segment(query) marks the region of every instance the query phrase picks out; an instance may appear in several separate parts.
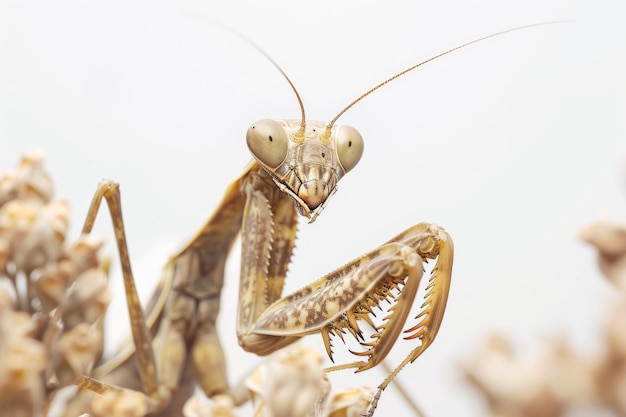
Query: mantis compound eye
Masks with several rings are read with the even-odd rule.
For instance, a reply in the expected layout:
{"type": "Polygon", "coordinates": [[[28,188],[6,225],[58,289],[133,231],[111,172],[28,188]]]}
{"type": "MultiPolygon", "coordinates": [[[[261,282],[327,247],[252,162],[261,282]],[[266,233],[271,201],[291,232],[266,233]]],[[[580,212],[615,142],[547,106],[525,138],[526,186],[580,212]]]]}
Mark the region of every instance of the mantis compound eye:
{"type": "Polygon", "coordinates": [[[361,134],[355,129],[349,126],[344,125],[338,127],[335,134],[335,147],[339,162],[346,173],[354,168],[357,164],[362,156],[364,145],[361,134]]]}
{"type": "Polygon", "coordinates": [[[284,160],[287,154],[288,144],[288,137],[282,125],[274,120],[268,119],[264,119],[254,123],[248,130],[246,136],[246,141],[249,148],[254,157],[260,162],[270,168],[277,168],[284,160]]]}

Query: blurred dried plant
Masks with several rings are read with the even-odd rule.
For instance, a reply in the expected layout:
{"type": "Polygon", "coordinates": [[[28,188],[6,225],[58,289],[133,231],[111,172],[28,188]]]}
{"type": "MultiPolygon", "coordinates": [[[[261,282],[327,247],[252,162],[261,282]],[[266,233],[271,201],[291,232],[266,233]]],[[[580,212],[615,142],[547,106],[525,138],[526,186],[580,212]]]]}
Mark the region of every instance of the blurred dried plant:
{"type": "MultiPolygon", "coordinates": [[[[375,390],[365,386],[341,390],[333,395],[329,395],[331,386],[329,379],[322,369],[322,355],[313,349],[295,345],[283,349],[259,366],[245,381],[253,404],[253,417],[359,417],[367,411],[375,390]]],[[[236,417],[235,408],[229,396],[218,396],[208,400],[195,396],[186,402],[184,410],[185,417],[236,417]]]]}
{"type": "Polygon", "coordinates": [[[515,356],[514,350],[504,334],[495,334],[462,366],[468,380],[480,390],[487,400],[492,417],[551,417],[564,416],[575,410],[583,411],[586,416],[591,412],[606,415],[626,416],[626,226],[605,220],[586,226],[580,233],[582,239],[595,247],[598,253],[599,269],[616,288],[622,297],[620,304],[612,308],[604,325],[606,349],[603,357],[594,358],[575,352],[565,340],[556,338],[548,345],[543,356],[533,360],[522,360],[515,356]]]}
{"type": "Polygon", "coordinates": [[[82,236],[70,245],[65,245],[69,219],[69,205],[63,201],[53,201],[53,184],[43,165],[43,157],[38,153],[29,153],[22,159],[17,168],[0,177],[0,416],[22,417],[44,415],[58,389],[73,383],[78,375],[90,373],[91,368],[98,359],[102,349],[102,332],[99,324],[109,302],[106,274],[97,257],[102,241],[92,236],[82,236]]]}

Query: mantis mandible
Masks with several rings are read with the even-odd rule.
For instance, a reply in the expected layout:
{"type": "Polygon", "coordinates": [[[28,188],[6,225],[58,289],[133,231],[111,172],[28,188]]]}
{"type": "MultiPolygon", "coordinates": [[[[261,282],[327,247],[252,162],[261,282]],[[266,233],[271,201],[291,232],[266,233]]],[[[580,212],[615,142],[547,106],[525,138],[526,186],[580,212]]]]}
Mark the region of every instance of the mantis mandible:
{"type": "Polygon", "coordinates": [[[284,72],[262,51],[288,81],[298,100],[302,117],[296,120],[259,120],[247,130],[246,141],[254,159],[229,187],[215,212],[190,242],[169,259],[145,317],[133,279],[122,217],[119,187],[115,182],[103,180],[94,196],[82,232],[91,232],[102,198],[107,199],[121,261],[134,346],[95,370],[93,377],[83,377],[77,385],[99,393],[119,391],[135,365],[138,376],[134,389],[141,390],[148,412],[163,415],[177,414],[197,383],[207,396],[231,395],[237,404],[244,401],[228,384],[224,356],[216,328],[225,262],[237,236],[241,235],[242,252],[237,324],[238,342],[246,351],[266,356],[310,334],[319,333],[332,360],[332,337],[351,334],[365,349],[352,353],[365,360],[335,366],[331,370],[353,368],[358,372],[375,367],[387,356],[410,320],[404,339],[420,342],[380,385],[367,413],[372,416],[382,392],[403,367],[417,359],[432,343],[440,329],[447,301],[452,272],[453,248],[451,237],[441,227],[426,223],[414,225],[378,247],[289,295],[283,296],[283,285],[293,249],[299,215],[314,223],[337,188],[338,181],[356,166],[363,152],[363,139],[355,128],[335,124],[337,120],[354,105],[389,82],[427,63],[464,47],[502,34],[536,25],[528,25],[488,35],[453,48],[408,68],[372,88],[344,108],[329,122],[307,121],[299,93],[284,72]],[[423,262],[436,260],[427,284],[421,310],[415,318],[408,318],[423,276],[423,262]],[[373,310],[384,302],[390,303],[389,313],[378,325],[372,320],[373,310]],[[365,324],[375,332],[368,339],[360,328],[365,324]],[[133,353],[137,363],[128,360],[133,353]]]}

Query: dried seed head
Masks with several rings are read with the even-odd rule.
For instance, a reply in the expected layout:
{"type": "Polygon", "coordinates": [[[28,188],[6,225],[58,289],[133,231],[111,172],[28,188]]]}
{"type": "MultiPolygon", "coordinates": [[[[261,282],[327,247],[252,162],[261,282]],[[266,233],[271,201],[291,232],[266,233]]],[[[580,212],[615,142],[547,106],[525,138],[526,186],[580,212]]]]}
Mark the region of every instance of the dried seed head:
{"type": "MultiPolygon", "coordinates": [[[[0,284],[0,320],[2,317],[3,311],[7,310],[11,310],[14,308],[13,304],[14,304],[8,288],[0,284]]],[[[2,328],[2,324],[0,322],[0,329],[2,328]]],[[[1,338],[0,341],[1,344],[1,338]]]]}
{"type": "Polygon", "coordinates": [[[10,260],[11,253],[11,249],[9,241],[4,237],[0,236],[0,274],[8,275],[7,270],[8,265],[10,260]]]}
{"type": "Polygon", "coordinates": [[[110,300],[105,273],[98,266],[98,251],[103,245],[102,239],[89,235],[83,235],[66,250],[59,262],[46,264],[42,269],[41,274],[35,283],[35,288],[44,312],[48,312],[60,305],[65,309],[64,314],[69,314],[69,310],[84,309],[78,313],[80,317],[73,317],[74,321],[70,323],[66,321],[65,325],[73,326],[78,322],[86,321],[91,324],[103,314],[110,300]],[[71,287],[75,281],[75,286],[71,287]]]}
{"type": "Polygon", "coordinates": [[[184,417],[236,417],[234,403],[230,396],[224,395],[219,395],[215,396],[210,399],[202,398],[198,395],[194,395],[186,402],[183,408],[183,413],[184,417]]]}
{"type": "Polygon", "coordinates": [[[36,327],[34,320],[26,313],[14,311],[5,311],[2,316],[0,332],[5,335],[2,338],[3,340],[10,340],[33,337],[36,327]]]}
{"type": "Polygon", "coordinates": [[[481,389],[489,399],[499,403],[528,404],[541,397],[542,383],[542,373],[535,363],[524,363],[516,358],[506,337],[500,334],[493,334],[465,365],[464,368],[467,378],[481,389]]]}
{"type": "Polygon", "coordinates": [[[46,264],[42,269],[40,277],[35,281],[35,287],[36,293],[41,305],[43,313],[48,313],[59,306],[67,296],[67,292],[76,276],[76,269],[73,263],[68,260],[60,260],[59,262],[46,264]]]}
{"type": "Polygon", "coordinates": [[[102,336],[100,332],[86,323],[81,323],[70,330],[63,333],[58,341],[54,344],[52,352],[52,364],[57,378],[61,386],[69,385],[75,381],[76,375],[89,375],[96,359],[100,354],[102,346],[102,336]]]}
{"type": "Polygon", "coordinates": [[[9,242],[11,247],[10,251],[12,260],[17,270],[29,274],[35,269],[41,267],[47,263],[58,259],[63,251],[62,247],[69,224],[69,205],[65,202],[53,202],[42,206],[38,202],[15,200],[7,203],[0,208],[0,238],[9,242]]]}
{"type": "Polygon", "coordinates": [[[262,365],[245,381],[252,399],[255,417],[307,417],[322,416],[330,386],[321,368],[322,358],[319,353],[309,348],[295,346],[282,351],[262,365]]]}
{"type": "Polygon", "coordinates": [[[364,386],[345,389],[335,394],[331,400],[328,407],[328,417],[360,417],[366,413],[373,398],[374,392],[370,387],[364,386]]]}
{"type": "Polygon", "coordinates": [[[580,231],[580,237],[587,242],[595,246],[598,251],[598,266],[607,279],[623,291],[626,291],[626,226],[607,220],[603,220],[591,224],[587,226],[580,231]]]}
{"type": "MultiPolygon", "coordinates": [[[[66,202],[52,201],[53,188],[49,175],[45,172],[41,155],[34,153],[24,157],[18,168],[0,177],[0,415],[41,415],[57,391],[49,383],[61,382],[55,388],[73,382],[79,374],[88,374],[93,363],[100,354],[102,339],[101,329],[89,326],[104,314],[109,298],[105,273],[99,269],[97,253],[103,241],[90,236],[81,238],[68,249],[63,249],[69,222],[69,207],[66,202]]],[[[137,415],[146,414],[139,408],[137,415]]]]}
{"type": "Polygon", "coordinates": [[[13,390],[28,390],[38,385],[40,374],[46,367],[46,356],[45,349],[42,343],[32,339],[27,335],[34,326],[25,323],[31,319],[22,313],[9,311],[2,317],[3,327],[0,337],[3,341],[0,345],[0,392],[5,392],[13,390]],[[17,327],[11,327],[14,323],[17,327]]]}
{"type": "Polygon", "coordinates": [[[609,354],[613,363],[626,363],[626,320],[623,319],[626,317],[626,300],[620,304],[620,305],[613,309],[611,314],[607,322],[606,327],[607,342],[609,350],[609,354]]]}
{"type": "Polygon", "coordinates": [[[575,353],[563,339],[552,340],[542,357],[537,360],[517,358],[506,341],[500,334],[491,337],[492,343],[488,342],[465,366],[466,375],[483,393],[488,400],[494,414],[503,413],[506,409],[506,415],[516,416],[561,417],[569,407],[582,406],[590,406],[598,403],[603,391],[598,384],[599,367],[597,362],[575,353]]]}
{"type": "Polygon", "coordinates": [[[43,154],[35,151],[27,154],[23,157],[16,169],[9,172],[4,175],[0,176],[0,206],[13,199],[36,201],[43,204],[48,203],[51,199],[54,191],[52,182],[48,173],[44,170],[43,163],[43,154]]]}
{"type": "Polygon", "coordinates": [[[67,297],[60,306],[64,324],[66,328],[71,328],[83,322],[92,324],[103,315],[110,301],[110,295],[107,284],[107,277],[101,269],[93,268],[82,273],[76,280],[67,297]]]}
{"type": "Polygon", "coordinates": [[[93,411],[96,416],[109,417],[144,417],[147,413],[148,409],[146,397],[140,392],[126,391],[110,391],[100,395],[94,396],[93,404],[93,411]]]}
{"type": "Polygon", "coordinates": [[[66,251],[65,256],[73,262],[79,274],[89,269],[99,267],[98,253],[103,245],[103,241],[100,237],[92,235],[81,235],[66,251]]]}
{"type": "Polygon", "coordinates": [[[588,359],[574,352],[570,345],[562,337],[552,340],[545,356],[540,358],[538,366],[544,370],[547,392],[560,403],[572,405],[588,405],[597,400],[599,394],[596,390],[594,373],[595,363],[588,359]]]}

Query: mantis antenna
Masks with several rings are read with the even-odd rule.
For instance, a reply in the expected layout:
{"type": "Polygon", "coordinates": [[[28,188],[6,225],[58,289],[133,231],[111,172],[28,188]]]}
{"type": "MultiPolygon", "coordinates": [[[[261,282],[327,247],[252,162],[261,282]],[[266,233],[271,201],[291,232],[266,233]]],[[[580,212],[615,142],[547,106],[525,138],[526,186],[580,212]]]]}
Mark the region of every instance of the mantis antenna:
{"type": "MultiPolygon", "coordinates": [[[[383,81],[361,95],[350,103],[337,114],[326,126],[321,138],[323,142],[329,143],[332,128],[339,118],[356,104],[369,95],[394,80],[426,64],[458,50],[485,40],[503,35],[509,33],[539,26],[563,23],[572,23],[572,20],[562,20],[558,21],[551,21],[525,25],[501,31],[484,36],[462,44],[431,57],[404,70],[383,81]]],[[[225,30],[230,33],[238,37],[250,45],[269,61],[282,75],[289,84],[297,99],[301,112],[301,121],[299,130],[295,133],[295,138],[298,142],[303,140],[306,126],[306,121],[304,105],[300,95],[292,81],[274,59],[254,41],[236,30],[224,24],[195,14],[191,14],[192,17],[206,21],[225,30]]]]}
{"type": "Polygon", "coordinates": [[[479,42],[508,33],[534,27],[538,26],[561,23],[569,23],[573,21],[552,21],[546,22],[525,25],[501,31],[488,35],[479,38],[465,43],[429,58],[402,71],[375,86],[354,100],[336,115],[327,125],[322,137],[328,139],[330,136],[332,127],[339,118],[356,104],[369,95],[383,86],[425,64],[435,60],[453,52],[479,42]]]}
{"type": "Polygon", "coordinates": [[[217,21],[196,15],[197,14],[190,14],[192,17],[206,21],[236,36],[244,41],[255,49],[271,63],[282,75],[289,84],[297,99],[301,112],[301,121],[299,130],[296,132],[295,137],[296,141],[300,142],[304,140],[304,134],[306,127],[305,109],[301,97],[294,84],[284,71],[272,57],[256,43],[251,39],[231,27],[217,21]]]}

